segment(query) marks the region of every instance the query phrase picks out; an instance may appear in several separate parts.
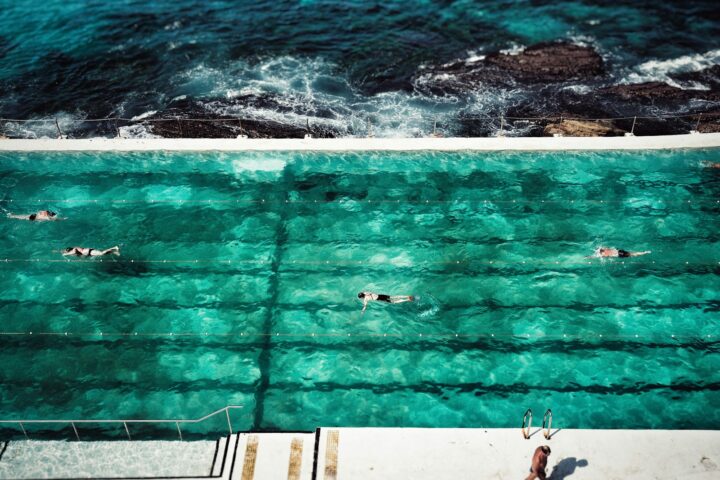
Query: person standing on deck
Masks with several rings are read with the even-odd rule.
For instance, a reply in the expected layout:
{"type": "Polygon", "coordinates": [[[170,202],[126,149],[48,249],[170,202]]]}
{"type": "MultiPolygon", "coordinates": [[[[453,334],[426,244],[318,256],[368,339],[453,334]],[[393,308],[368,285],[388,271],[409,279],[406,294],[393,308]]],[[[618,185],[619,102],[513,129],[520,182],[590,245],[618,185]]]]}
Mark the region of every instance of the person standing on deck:
{"type": "Polygon", "coordinates": [[[371,301],[377,301],[394,304],[399,303],[410,302],[414,301],[414,296],[410,295],[393,296],[384,294],[378,294],[370,292],[358,292],[358,298],[362,300],[363,304],[362,314],[364,314],[368,304],[371,301]]]}
{"type": "Polygon", "coordinates": [[[548,445],[538,447],[535,451],[531,462],[530,473],[526,478],[526,480],[536,480],[534,479],[546,480],[546,473],[545,471],[547,463],[547,458],[552,451],[548,445]]]}

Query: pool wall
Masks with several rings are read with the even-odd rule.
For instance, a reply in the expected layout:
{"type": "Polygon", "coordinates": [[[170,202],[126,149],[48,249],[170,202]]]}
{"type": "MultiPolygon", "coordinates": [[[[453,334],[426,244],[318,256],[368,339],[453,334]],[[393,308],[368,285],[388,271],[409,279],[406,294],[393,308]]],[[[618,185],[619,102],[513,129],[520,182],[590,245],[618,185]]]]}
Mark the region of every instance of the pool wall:
{"type": "Polygon", "coordinates": [[[470,150],[485,151],[508,150],[634,150],[720,147],[720,133],[691,133],[686,135],[607,137],[503,137],[481,138],[381,138],[289,139],[173,139],[159,138],[137,139],[111,138],[79,139],[10,139],[0,140],[0,151],[143,151],[162,150],[185,151],[380,151],[453,151],[470,150]]]}

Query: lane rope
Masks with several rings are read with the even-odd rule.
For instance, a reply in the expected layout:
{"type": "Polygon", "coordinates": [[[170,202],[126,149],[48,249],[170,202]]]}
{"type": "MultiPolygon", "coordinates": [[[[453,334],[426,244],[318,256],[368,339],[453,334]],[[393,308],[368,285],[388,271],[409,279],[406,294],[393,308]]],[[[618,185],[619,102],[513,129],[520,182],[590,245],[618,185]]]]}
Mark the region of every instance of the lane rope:
{"type": "MultiPolygon", "coordinates": [[[[619,265],[633,265],[646,267],[650,265],[658,265],[658,261],[634,260],[622,260],[616,257],[608,257],[606,258],[594,258],[590,260],[574,261],[529,260],[521,261],[471,260],[454,260],[411,262],[405,261],[343,260],[339,261],[291,260],[283,260],[283,265],[320,265],[337,266],[370,265],[376,266],[385,265],[408,268],[432,265],[482,265],[491,266],[552,265],[559,266],[598,265],[602,266],[619,265]]],[[[150,259],[150,260],[126,258],[119,259],[108,255],[109,260],[105,260],[101,257],[83,258],[10,258],[0,259],[0,264],[7,263],[72,263],[91,264],[95,263],[136,264],[184,264],[223,265],[241,264],[270,265],[274,264],[275,260],[239,259],[150,259]]],[[[679,265],[696,267],[701,266],[706,267],[720,265],[720,261],[703,262],[680,261],[680,262],[664,263],[660,262],[659,265],[665,267],[679,265]]]]}
{"type": "Polygon", "coordinates": [[[342,332],[277,332],[271,333],[251,332],[114,332],[98,331],[94,332],[44,331],[0,331],[0,336],[40,336],[63,337],[179,337],[236,337],[253,338],[257,337],[294,338],[384,338],[451,339],[455,338],[512,339],[528,340],[532,339],[569,340],[631,340],[667,338],[674,340],[706,340],[716,338],[714,334],[641,334],[526,334],[471,332],[461,333],[410,333],[342,332]]]}

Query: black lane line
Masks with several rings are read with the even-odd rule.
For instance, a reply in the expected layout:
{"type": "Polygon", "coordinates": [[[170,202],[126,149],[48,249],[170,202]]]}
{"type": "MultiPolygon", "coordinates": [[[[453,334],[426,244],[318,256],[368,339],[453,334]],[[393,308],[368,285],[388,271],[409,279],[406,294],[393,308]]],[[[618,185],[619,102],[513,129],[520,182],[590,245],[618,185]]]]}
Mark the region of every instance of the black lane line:
{"type": "Polygon", "coordinates": [[[311,479],[313,480],[317,480],[317,470],[319,450],[319,444],[320,440],[321,428],[317,428],[315,434],[314,450],[313,457],[313,465],[311,479]]]}
{"type": "Polygon", "coordinates": [[[212,477],[216,461],[219,448],[220,439],[217,439],[216,442],[213,459],[212,460],[209,476],[212,477]]]}
{"type": "Polygon", "coordinates": [[[239,440],[240,433],[236,433],[236,441],[234,450],[232,460],[229,476],[228,478],[231,479],[233,478],[234,467],[235,465],[239,440]]]}
{"type": "Polygon", "coordinates": [[[2,458],[7,448],[9,443],[11,442],[7,441],[3,443],[5,444],[0,452],[0,461],[2,461],[2,458]]]}
{"type": "Polygon", "coordinates": [[[228,459],[228,454],[229,444],[231,440],[232,436],[233,435],[229,435],[228,434],[226,443],[222,460],[221,469],[219,476],[222,477],[224,470],[226,462],[227,457],[228,459]]]}
{"type": "MultiPolygon", "coordinates": [[[[260,371],[260,378],[257,385],[255,396],[255,405],[253,423],[250,430],[262,432],[263,428],[265,409],[265,397],[270,385],[270,372],[272,348],[272,342],[271,338],[274,310],[279,298],[280,270],[284,248],[288,241],[287,221],[290,207],[281,209],[276,233],[275,250],[269,276],[269,294],[268,305],[263,323],[262,332],[266,334],[261,345],[262,349],[258,358],[258,367],[260,371]]],[[[285,196],[287,198],[288,193],[295,183],[293,173],[286,167],[283,173],[282,185],[286,187],[285,196]]]]}

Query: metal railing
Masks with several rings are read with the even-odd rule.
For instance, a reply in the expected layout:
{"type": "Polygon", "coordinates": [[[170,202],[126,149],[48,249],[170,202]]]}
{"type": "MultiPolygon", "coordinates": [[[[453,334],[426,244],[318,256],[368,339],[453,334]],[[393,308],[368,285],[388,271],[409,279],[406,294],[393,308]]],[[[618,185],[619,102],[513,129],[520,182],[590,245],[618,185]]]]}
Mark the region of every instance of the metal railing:
{"type": "MultiPolygon", "coordinates": [[[[531,433],[532,421],[533,416],[532,409],[528,408],[524,413],[522,422],[521,431],[524,439],[528,439],[537,432],[531,433]]],[[[552,423],[552,413],[551,409],[547,409],[543,417],[541,430],[545,439],[550,440],[553,434],[551,433],[552,423]]]]}
{"type": "Polygon", "coordinates": [[[197,419],[147,419],[143,420],[135,419],[85,419],[31,420],[27,419],[19,420],[0,420],[0,424],[13,424],[19,426],[23,433],[26,439],[30,439],[24,425],[37,424],[68,425],[72,427],[75,437],[79,442],[80,436],[75,424],[123,424],[128,440],[132,440],[128,424],[175,424],[177,429],[179,439],[183,440],[180,424],[197,424],[224,412],[226,417],[228,430],[229,434],[233,434],[231,418],[229,413],[231,409],[242,409],[244,406],[233,405],[229,405],[197,419]]]}
{"type": "MultiPolygon", "coordinates": [[[[705,112],[678,114],[635,115],[595,118],[558,114],[542,116],[526,117],[507,115],[489,115],[459,112],[451,121],[455,123],[478,122],[493,126],[496,135],[502,136],[517,122],[532,122],[535,126],[566,121],[603,122],[611,122],[615,121],[626,122],[627,134],[634,135],[638,121],[653,120],[657,121],[676,120],[684,121],[683,125],[690,131],[698,131],[702,121],[713,123],[720,121],[720,114],[713,112],[705,112]]],[[[116,137],[121,137],[120,127],[157,123],[176,124],[178,132],[183,138],[183,123],[202,123],[221,124],[236,133],[247,132],[243,125],[243,121],[263,121],[263,119],[254,119],[238,117],[200,118],[174,116],[159,118],[114,117],[92,118],[73,118],[72,123],[79,125],[86,123],[109,123],[106,133],[114,132],[116,137]]],[[[54,125],[58,138],[66,138],[66,133],[61,129],[60,120],[56,117],[29,119],[5,118],[0,117],[0,137],[9,133],[7,126],[14,124],[47,124],[54,125]]],[[[432,117],[426,119],[428,128],[427,136],[433,137],[442,136],[442,120],[432,117]]],[[[365,132],[357,132],[352,136],[375,136],[375,128],[369,116],[366,123],[365,132]]],[[[310,118],[305,125],[287,125],[311,133],[310,118]]],[[[319,123],[313,127],[333,131],[332,127],[319,123]]],[[[83,133],[76,125],[73,133],[83,133]]],[[[350,124],[348,129],[353,130],[350,124]]]]}

